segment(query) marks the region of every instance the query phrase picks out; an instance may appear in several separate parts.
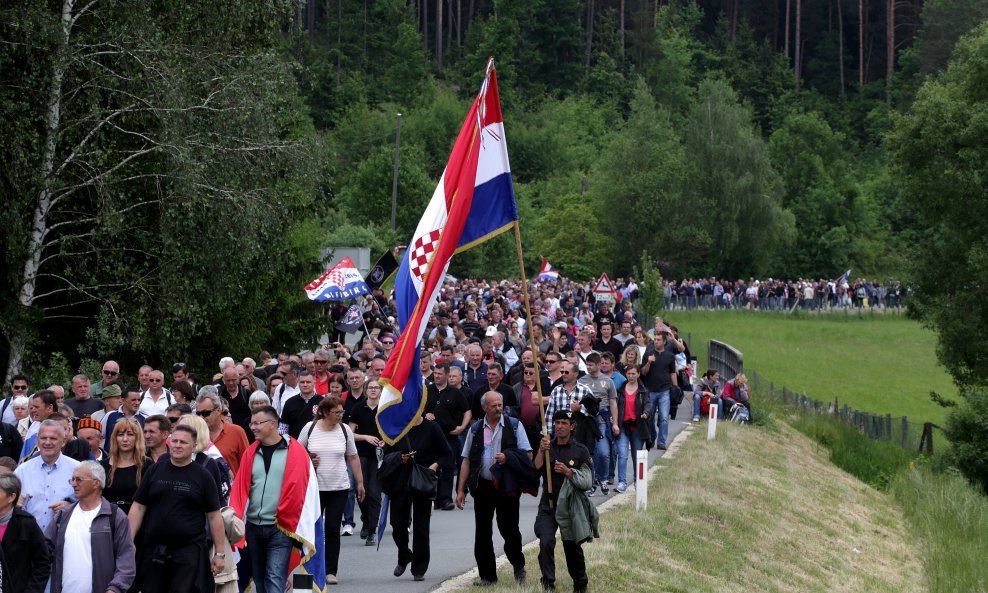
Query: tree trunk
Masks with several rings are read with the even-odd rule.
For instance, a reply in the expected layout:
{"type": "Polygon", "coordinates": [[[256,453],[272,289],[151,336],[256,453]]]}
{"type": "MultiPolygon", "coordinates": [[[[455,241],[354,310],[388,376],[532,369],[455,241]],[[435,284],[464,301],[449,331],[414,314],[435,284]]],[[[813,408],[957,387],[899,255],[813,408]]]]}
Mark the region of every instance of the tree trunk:
{"type": "Polygon", "coordinates": [[[443,44],[442,35],[443,31],[442,27],[443,19],[443,0],[436,0],[435,42],[436,51],[435,55],[437,70],[442,72],[443,66],[443,44]]]}
{"type": "Polygon", "coordinates": [[[588,0],[587,4],[586,21],[585,68],[589,69],[591,63],[592,51],[593,28],[594,12],[594,0],[588,0]]]}
{"type": "Polygon", "coordinates": [[[620,49],[620,65],[623,71],[625,62],[625,51],[626,47],[625,34],[625,0],[621,0],[619,7],[619,27],[620,49]]]}
{"type": "Polygon", "coordinates": [[[316,0],[307,0],[306,5],[306,24],[307,34],[310,39],[315,39],[316,33],[316,0]]]}
{"type": "Polygon", "coordinates": [[[886,101],[891,106],[891,91],[893,79],[895,58],[895,0],[887,0],[887,32],[886,55],[886,101]]]}
{"type": "Polygon", "coordinates": [[[801,16],[802,0],[796,0],[795,23],[794,54],[795,52],[795,90],[799,92],[801,84],[801,60],[802,56],[801,45],[801,16]]]}
{"type": "Polygon", "coordinates": [[[422,25],[423,47],[423,51],[427,54],[429,50],[428,33],[429,28],[428,19],[428,0],[420,0],[420,3],[422,11],[422,25]]]}
{"type": "Polygon", "coordinates": [[[463,14],[462,13],[462,0],[457,0],[457,8],[456,12],[457,16],[456,41],[458,47],[462,45],[463,14]]]}
{"type": "Polygon", "coordinates": [[[865,11],[865,0],[858,0],[859,20],[859,87],[863,88],[865,81],[865,57],[864,53],[865,11]]]}
{"type": "MultiPolygon", "coordinates": [[[[25,260],[18,299],[20,305],[25,308],[31,307],[35,301],[37,277],[41,262],[42,250],[48,231],[48,215],[52,204],[54,179],[53,174],[55,158],[58,147],[59,130],[61,123],[61,111],[63,83],[68,65],[68,47],[73,21],[73,0],[63,0],[61,19],[61,32],[52,67],[52,77],[49,88],[48,107],[45,122],[45,135],[39,175],[41,182],[34,211],[27,256],[25,260]]],[[[10,349],[7,368],[8,378],[21,371],[26,340],[25,328],[17,327],[12,329],[8,338],[10,349]]]]}
{"type": "Polygon", "coordinates": [[[842,4],[843,0],[836,0],[838,25],[838,36],[839,40],[838,55],[840,90],[840,96],[844,98],[845,92],[845,87],[844,48],[844,34],[842,8],[842,4]]]}
{"type": "Polygon", "coordinates": [[[789,44],[790,36],[791,8],[791,0],[785,0],[786,4],[785,13],[784,35],[785,39],[784,44],[784,50],[787,60],[790,58],[790,42],[789,44]]]}

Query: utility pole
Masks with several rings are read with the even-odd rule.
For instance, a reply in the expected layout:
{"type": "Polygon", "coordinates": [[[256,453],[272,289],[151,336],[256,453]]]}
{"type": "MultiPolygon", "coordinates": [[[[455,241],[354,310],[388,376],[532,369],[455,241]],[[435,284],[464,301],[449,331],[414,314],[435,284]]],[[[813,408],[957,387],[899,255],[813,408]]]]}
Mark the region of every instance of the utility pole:
{"type": "Polygon", "coordinates": [[[397,198],[398,178],[400,151],[400,139],[401,113],[397,113],[396,139],[395,144],[395,155],[394,160],[392,193],[391,206],[391,229],[393,232],[396,228],[396,208],[397,198]]]}

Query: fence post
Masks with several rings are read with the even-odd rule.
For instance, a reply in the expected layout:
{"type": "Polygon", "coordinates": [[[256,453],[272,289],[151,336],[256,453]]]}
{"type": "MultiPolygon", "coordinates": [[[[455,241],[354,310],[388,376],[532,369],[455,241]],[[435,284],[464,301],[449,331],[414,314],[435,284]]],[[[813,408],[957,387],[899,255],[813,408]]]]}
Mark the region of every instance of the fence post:
{"type": "Polygon", "coordinates": [[[775,385],[773,380],[771,383],[770,381],[770,395],[772,399],[775,399],[775,385]]]}
{"type": "Polygon", "coordinates": [[[908,433],[909,429],[909,425],[907,417],[903,415],[902,420],[902,431],[901,444],[903,448],[909,448],[909,435],[908,433]]]}
{"type": "Polygon", "coordinates": [[[759,382],[757,370],[753,370],[753,386],[756,391],[758,390],[758,386],[759,382]]]}
{"type": "Polygon", "coordinates": [[[892,429],[892,418],[891,414],[886,414],[885,423],[885,427],[886,437],[887,438],[883,439],[891,442],[893,440],[892,429]]]}

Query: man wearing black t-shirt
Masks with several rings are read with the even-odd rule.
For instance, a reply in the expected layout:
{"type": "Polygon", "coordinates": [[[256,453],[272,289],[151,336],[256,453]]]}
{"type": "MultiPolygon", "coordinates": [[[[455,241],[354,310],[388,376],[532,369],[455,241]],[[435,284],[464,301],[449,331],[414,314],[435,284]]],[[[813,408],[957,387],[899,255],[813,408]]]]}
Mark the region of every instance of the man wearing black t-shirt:
{"type": "Polygon", "coordinates": [[[460,437],[469,425],[472,415],[469,403],[460,390],[448,384],[449,363],[443,362],[436,365],[433,373],[434,383],[428,386],[425,413],[426,418],[437,422],[445,435],[453,454],[446,463],[440,466],[438,490],[434,508],[445,510],[453,510],[454,506],[452,496],[454,480],[460,449],[460,437]]]}
{"type": "Polygon", "coordinates": [[[221,506],[215,480],[201,465],[192,461],[198,433],[188,425],[176,426],[170,438],[168,461],[154,464],[146,473],[135,495],[129,514],[131,533],[136,534],[143,524],[143,552],[136,578],[143,593],[179,593],[212,590],[213,576],[223,569],[225,556],[229,553],[220,511],[221,506]],[[207,558],[211,537],[217,549],[211,561],[207,558]],[[208,519],[209,534],[203,529],[208,519]]]}
{"type": "Polygon", "coordinates": [[[667,333],[658,331],[652,343],[647,346],[642,358],[641,375],[641,381],[648,391],[650,399],[655,406],[657,412],[655,416],[658,426],[657,448],[665,450],[668,431],[668,424],[670,408],[670,392],[671,386],[677,383],[675,359],[675,354],[667,348],[667,333]]]}
{"type": "Polygon", "coordinates": [[[315,377],[311,372],[304,370],[299,373],[298,379],[299,395],[290,399],[285,403],[282,414],[282,423],[286,424],[289,435],[297,439],[305,425],[314,419],[316,408],[323,398],[315,393],[315,377]]]}

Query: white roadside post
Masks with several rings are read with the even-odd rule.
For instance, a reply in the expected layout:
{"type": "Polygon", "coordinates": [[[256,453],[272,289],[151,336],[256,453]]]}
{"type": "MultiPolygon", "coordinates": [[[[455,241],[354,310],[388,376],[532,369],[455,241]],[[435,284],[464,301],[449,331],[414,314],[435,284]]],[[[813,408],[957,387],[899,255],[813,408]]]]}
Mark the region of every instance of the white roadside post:
{"type": "Polygon", "coordinates": [[[644,510],[647,508],[647,481],[648,459],[648,452],[645,448],[636,452],[636,482],[635,486],[636,494],[636,510],[644,510]]]}
{"type": "Polygon", "coordinates": [[[718,405],[711,403],[709,406],[709,414],[708,425],[707,440],[714,440],[716,436],[716,428],[718,413],[718,405]]]}

